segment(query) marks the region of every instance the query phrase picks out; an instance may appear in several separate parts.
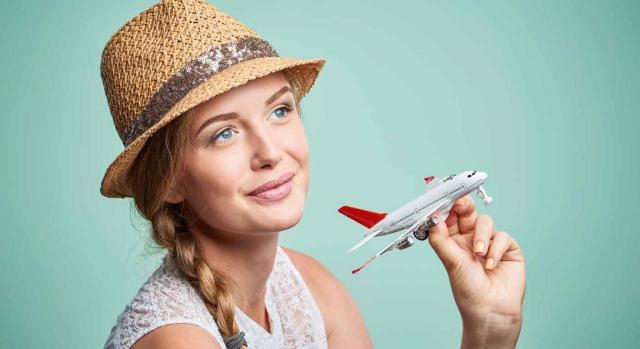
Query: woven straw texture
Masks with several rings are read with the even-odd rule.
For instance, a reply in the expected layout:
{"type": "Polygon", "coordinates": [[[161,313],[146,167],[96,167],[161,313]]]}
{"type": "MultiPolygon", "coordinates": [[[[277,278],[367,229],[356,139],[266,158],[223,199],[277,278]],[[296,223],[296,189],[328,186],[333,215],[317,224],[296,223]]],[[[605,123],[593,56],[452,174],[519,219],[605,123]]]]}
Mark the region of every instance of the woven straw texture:
{"type": "MultiPolygon", "coordinates": [[[[102,53],[101,74],[108,103],[118,135],[124,140],[125,129],[147,108],[154,95],[184,67],[195,60],[204,52],[218,46],[231,43],[247,37],[260,38],[256,32],[203,0],[167,0],[154,5],[125,23],[108,41],[102,53]]],[[[254,79],[282,70],[288,75],[299,92],[295,99],[301,100],[312,87],[325,62],[323,58],[307,59],[281,57],[277,56],[261,57],[238,62],[214,74],[204,82],[192,88],[153,124],[130,143],[109,166],[102,180],[100,191],[106,197],[130,197],[133,193],[128,186],[127,175],[136,157],[148,139],[160,128],[189,109],[215,96],[254,79]]]]}

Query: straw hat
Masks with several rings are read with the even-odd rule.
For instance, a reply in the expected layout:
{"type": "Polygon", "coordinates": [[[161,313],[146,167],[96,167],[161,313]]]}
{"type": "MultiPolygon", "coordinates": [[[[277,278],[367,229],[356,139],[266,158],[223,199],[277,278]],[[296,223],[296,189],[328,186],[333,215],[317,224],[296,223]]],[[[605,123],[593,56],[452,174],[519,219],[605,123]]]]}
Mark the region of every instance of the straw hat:
{"type": "Polygon", "coordinates": [[[325,62],[323,58],[305,59],[281,57],[269,43],[248,27],[203,0],[163,0],[134,17],[122,26],[107,43],[102,53],[101,74],[107,99],[116,129],[125,147],[107,169],[102,181],[100,191],[106,197],[131,197],[132,193],[127,178],[130,167],[146,142],[157,130],[191,108],[213,97],[256,78],[281,70],[289,77],[298,93],[297,100],[302,99],[311,88],[325,62]]]}

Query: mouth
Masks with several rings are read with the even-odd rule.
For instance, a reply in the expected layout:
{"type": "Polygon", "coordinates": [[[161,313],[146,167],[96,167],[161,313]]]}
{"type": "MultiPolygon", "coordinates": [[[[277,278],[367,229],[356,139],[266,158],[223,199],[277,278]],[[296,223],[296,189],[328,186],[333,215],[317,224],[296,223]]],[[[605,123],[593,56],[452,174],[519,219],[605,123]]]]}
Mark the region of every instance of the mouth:
{"type": "Polygon", "coordinates": [[[292,184],[292,179],[296,174],[293,172],[287,172],[278,178],[274,180],[269,181],[259,186],[246,195],[272,200],[276,200],[284,197],[290,192],[292,184]]]}

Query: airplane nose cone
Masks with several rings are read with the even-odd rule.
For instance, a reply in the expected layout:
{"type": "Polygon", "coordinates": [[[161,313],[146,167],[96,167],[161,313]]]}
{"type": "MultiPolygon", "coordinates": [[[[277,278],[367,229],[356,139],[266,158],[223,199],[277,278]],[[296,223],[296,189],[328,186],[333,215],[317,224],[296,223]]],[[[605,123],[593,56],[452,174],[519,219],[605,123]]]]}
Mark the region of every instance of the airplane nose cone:
{"type": "Polygon", "coordinates": [[[481,172],[477,173],[479,174],[481,179],[484,180],[486,180],[488,178],[488,174],[485,172],[481,172]]]}

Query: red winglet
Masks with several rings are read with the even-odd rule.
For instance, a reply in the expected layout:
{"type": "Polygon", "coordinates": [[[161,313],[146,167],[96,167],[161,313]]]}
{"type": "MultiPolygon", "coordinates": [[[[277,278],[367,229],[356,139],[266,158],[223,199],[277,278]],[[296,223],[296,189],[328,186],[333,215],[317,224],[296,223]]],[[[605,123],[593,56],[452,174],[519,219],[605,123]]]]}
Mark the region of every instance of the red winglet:
{"type": "Polygon", "coordinates": [[[357,273],[362,269],[374,259],[376,258],[375,256],[371,258],[361,266],[359,268],[352,270],[352,274],[356,274],[357,273]]]}
{"type": "Polygon", "coordinates": [[[337,211],[359,223],[369,228],[370,228],[385,217],[386,217],[387,213],[382,213],[371,211],[349,206],[343,206],[337,211]]]}
{"type": "Polygon", "coordinates": [[[427,176],[429,177],[424,177],[424,179],[426,183],[427,184],[428,184],[436,177],[432,176],[427,176]]]}

